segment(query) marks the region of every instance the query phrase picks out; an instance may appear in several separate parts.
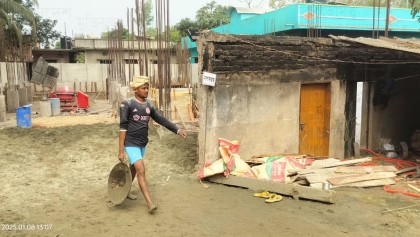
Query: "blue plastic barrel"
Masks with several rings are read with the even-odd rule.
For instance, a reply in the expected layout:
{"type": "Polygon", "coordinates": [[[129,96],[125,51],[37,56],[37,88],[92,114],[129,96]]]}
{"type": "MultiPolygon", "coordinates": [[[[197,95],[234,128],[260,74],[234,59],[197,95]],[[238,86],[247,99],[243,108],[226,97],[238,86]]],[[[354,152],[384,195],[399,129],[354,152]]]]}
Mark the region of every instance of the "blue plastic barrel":
{"type": "Polygon", "coordinates": [[[19,107],[16,110],[16,114],[17,126],[19,127],[26,128],[30,128],[32,127],[31,118],[31,104],[30,104],[19,107]]]}
{"type": "Polygon", "coordinates": [[[60,115],[61,111],[60,104],[60,99],[58,98],[49,98],[49,99],[51,103],[51,108],[52,114],[53,116],[60,115]]]}

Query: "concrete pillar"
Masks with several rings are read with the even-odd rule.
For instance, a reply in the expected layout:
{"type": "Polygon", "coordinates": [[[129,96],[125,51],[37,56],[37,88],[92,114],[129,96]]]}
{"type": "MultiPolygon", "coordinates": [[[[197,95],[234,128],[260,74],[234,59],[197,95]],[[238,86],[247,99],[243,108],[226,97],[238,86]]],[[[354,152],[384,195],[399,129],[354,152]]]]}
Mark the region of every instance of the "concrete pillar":
{"type": "Polygon", "coordinates": [[[120,93],[119,97],[121,98],[121,102],[122,101],[127,99],[127,95],[129,90],[127,89],[130,89],[126,86],[121,86],[120,89],[120,93]]]}
{"type": "Polygon", "coordinates": [[[6,117],[6,108],[5,97],[4,95],[0,95],[0,122],[5,122],[7,120],[6,117]]]}
{"type": "Polygon", "coordinates": [[[26,86],[27,91],[27,95],[28,103],[34,102],[33,101],[33,94],[31,85],[27,85],[29,86],[26,86]]]}
{"type": "Polygon", "coordinates": [[[21,88],[20,87],[18,91],[19,97],[19,105],[20,107],[28,104],[28,101],[27,88],[25,87],[21,88]]]}
{"type": "Polygon", "coordinates": [[[121,101],[120,91],[121,85],[119,84],[115,84],[114,89],[114,100],[112,106],[113,104],[113,109],[119,110],[119,106],[121,101]]]}
{"type": "Polygon", "coordinates": [[[112,105],[114,105],[114,101],[116,100],[116,84],[118,84],[114,81],[111,81],[110,84],[109,89],[109,93],[108,97],[109,99],[109,103],[112,105]]]}
{"type": "Polygon", "coordinates": [[[45,101],[40,101],[40,117],[48,117],[52,116],[52,112],[51,101],[49,100],[45,101]]]}
{"type": "Polygon", "coordinates": [[[19,96],[18,91],[14,90],[7,90],[6,96],[7,112],[16,112],[16,110],[19,106],[19,96]]]}

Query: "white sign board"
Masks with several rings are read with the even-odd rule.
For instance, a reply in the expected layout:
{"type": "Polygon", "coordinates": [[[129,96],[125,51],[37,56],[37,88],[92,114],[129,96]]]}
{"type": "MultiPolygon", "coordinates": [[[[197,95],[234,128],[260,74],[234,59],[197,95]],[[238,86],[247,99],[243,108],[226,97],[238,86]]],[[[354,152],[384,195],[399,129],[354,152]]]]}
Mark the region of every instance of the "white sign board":
{"type": "Polygon", "coordinates": [[[203,72],[202,84],[204,85],[213,86],[213,87],[215,86],[216,78],[216,74],[205,72],[203,72]]]}

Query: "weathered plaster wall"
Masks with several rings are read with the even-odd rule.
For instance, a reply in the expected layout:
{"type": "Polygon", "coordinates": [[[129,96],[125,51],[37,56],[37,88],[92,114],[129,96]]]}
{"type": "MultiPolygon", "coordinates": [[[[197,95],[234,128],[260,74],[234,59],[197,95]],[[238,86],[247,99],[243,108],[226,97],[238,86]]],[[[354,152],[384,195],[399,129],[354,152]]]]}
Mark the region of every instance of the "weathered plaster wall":
{"type": "MultiPolygon", "coordinates": [[[[107,49],[98,49],[96,50],[86,50],[85,53],[85,63],[99,63],[100,60],[109,60],[110,56],[107,49]]],[[[138,51],[132,52],[128,50],[124,51],[122,56],[123,60],[128,60],[132,58],[137,59],[139,58],[138,51]]],[[[153,60],[157,60],[157,57],[155,53],[149,53],[148,56],[148,60],[152,61],[153,60]]],[[[177,62],[176,61],[176,56],[172,55],[171,56],[170,60],[172,64],[177,62]]],[[[143,56],[143,51],[142,53],[142,58],[143,56]]]]}
{"type": "Polygon", "coordinates": [[[344,150],[344,141],[346,117],[345,113],[346,93],[346,85],[345,81],[340,81],[336,80],[331,82],[331,106],[330,125],[329,156],[337,158],[343,158],[344,153],[343,148],[344,150]]]}
{"type": "Polygon", "coordinates": [[[296,82],[284,83],[270,79],[265,75],[252,73],[250,74],[242,74],[218,75],[217,84],[215,88],[204,86],[200,88],[200,92],[206,95],[203,101],[206,105],[202,114],[200,124],[205,125],[200,127],[201,132],[205,134],[202,138],[206,141],[202,151],[206,161],[213,161],[219,158],[217,138],[224,138],[230,140],[240,140],[240,156],[246,160],[255,155],[279,153],[290,154],[296,154],[298,151],[298,142],[299,132],[298,128],[299,114],[299,93],[300,83],[296,82]]]}

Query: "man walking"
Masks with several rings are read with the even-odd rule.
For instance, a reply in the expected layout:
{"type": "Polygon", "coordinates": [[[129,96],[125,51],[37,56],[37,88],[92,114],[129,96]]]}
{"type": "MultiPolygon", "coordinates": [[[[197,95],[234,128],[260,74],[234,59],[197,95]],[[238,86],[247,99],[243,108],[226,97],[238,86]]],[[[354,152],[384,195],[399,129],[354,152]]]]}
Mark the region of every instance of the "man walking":
{"type": "Polygon", "coordinates": [[[186,132],[182,129],[180,129],[174,124],[161,115],[150,100],[147,100],[149,88],[149,78],[144,76],[135,76],[131,85],[131,86],[135,94],[135,96],[122,102],[120,106],[120,123],[118,159],[122,161],[125,159],[125,154],[127,154],[130,164],[133,179],[137,174],[138,183],[146,202],[150,214],[155,213],[157,206],[151,200],[145,173],[145,166],[143,160],[145,153],[145,149],[148,142],[148,128],[150,117],[152,119],[161,125],[185,139],[186,137],[186,132]]]}

